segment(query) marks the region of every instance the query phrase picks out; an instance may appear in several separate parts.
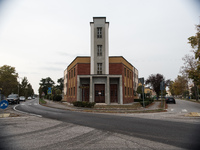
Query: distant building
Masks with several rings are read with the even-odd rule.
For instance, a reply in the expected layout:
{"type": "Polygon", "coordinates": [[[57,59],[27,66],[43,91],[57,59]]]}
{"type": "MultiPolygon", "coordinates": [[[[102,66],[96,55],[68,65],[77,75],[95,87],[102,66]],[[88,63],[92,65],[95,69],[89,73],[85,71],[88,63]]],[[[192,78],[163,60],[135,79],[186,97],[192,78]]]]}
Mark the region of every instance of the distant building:
{"type": "Polygon", "coordinates": [[[85,57],[78,56],[72,61],[64,72],[64,100],[69,102],[78,101],[86,101],[100,103],[107,103],[105,104],[115,103],[122,104],[134,102],[134,93],[137,89],[138,83],[138,70],[122,56],[109,56],[109,49],[108,34],[109,22],[106,22],[106,17],[94,17],[92,22],[90,22],[91,32],[91,56],[85,57]]]}

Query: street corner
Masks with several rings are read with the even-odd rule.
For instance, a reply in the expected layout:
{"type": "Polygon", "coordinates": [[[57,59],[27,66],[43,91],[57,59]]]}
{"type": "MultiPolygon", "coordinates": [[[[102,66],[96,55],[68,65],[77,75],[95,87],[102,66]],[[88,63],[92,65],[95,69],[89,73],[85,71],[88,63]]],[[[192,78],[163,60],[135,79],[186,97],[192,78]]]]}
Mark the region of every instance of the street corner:
{"type": "Polygon", "coordinates": [[[200,117],[200,113],[196,112],[189,112],[191,113],[184,115],[187,117],[200,117]]]}
{"type": "Polygon", "coordinates": [[[10,113],[1,113],[0,116],[0,118],[6,118],[10,116],[10,113]]]}

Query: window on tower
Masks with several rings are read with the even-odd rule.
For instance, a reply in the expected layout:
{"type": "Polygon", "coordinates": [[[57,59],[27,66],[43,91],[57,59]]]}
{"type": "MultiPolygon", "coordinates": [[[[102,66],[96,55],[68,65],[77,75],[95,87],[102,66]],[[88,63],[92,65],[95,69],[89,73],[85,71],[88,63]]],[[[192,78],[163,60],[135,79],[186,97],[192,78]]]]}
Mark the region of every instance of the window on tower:
{"type": "Polygon", "coordinates": [[[102,74],[102,63],[97,63],[97,74],[102,74]]]}
{"type": "Polygon", "coordinates": [[[102,45],[97,45],[97,56],[102,56],[102,45]]]}
{"type": "Polygon", "coordinates": [[[97,38],[102,38],[102,29],[103,28],[99,27],[97,29],[97,38]]]}

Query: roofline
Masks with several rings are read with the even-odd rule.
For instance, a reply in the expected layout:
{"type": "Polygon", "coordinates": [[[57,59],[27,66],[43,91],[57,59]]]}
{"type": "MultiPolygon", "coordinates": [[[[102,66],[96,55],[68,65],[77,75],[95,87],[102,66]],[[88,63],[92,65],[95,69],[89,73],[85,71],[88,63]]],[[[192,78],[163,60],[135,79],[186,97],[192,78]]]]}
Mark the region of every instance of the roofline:
{"type": "MultiPolygon", "coordinates": [[[[77,56],[67,67],[65,70],[78,58],[92,58],[89,56],[77,56]]],[[[122,56],[109,56],[109,58],[110,58],[114,57],[112,58],[117,57],[121,57],[122,58],[133,67],[134,67],[134,70],[135,68],[138,72],[138,69],[136,68],[128,61],[122,56]]]]}
{"type": "Polygon", "coordinates": [[[133,65],[122,56],[109,56],[109,58],[112,57],[121,57],[122,58],[133,67],[135,68],[133,65]]]}
{"type": "MultiPolygon", "coordinates": [[[[93,22],[90,22],[90,24],[94,23],[94,19],[105,19],[106,21],[106,17],[93,17],[93,22]]],[[[104,22],[107,23],[108,23],[109,26],[109,22],[104,22]]]]}
{"type": "Polygon", "coordinates": [[[89,56],[77,56],[67,67],[65,70],[78,58],[92,58],[89,56]]]}

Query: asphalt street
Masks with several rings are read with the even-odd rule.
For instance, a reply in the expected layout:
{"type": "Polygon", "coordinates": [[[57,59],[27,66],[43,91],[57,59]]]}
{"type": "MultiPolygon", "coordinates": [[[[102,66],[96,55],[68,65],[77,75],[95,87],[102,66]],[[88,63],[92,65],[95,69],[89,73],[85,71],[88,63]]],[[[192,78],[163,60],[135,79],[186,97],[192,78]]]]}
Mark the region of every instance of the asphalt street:
{"type": "MultiPolygon", "coordinates": [[[[27,102],[26,102],[16,106],[16,109],[22,111],[34,114],[39,115],[38,118],[42,117],[52,119],[64,123],[69,123],[71,124],[94,129],[103,132],[109,132],[109,134],[118,134],[130,137],[133,137],[153,142],[160,143],[165,144],[163,145],[173,146],[177,148],[190,149],[194,149],[198,147],[199,143],[198,139],[200,139],[200,135],[197,133],[200,133],[200,125],[199,121],[193,122],[178,122],[167,120],[152,119],[143,118],[135,116],[128,116],[112,115],[89,113],[69,111],[52,108],[45,107],[38,104],[38,100],[32,100],[27,102]]],[[[178,104],[171,107],[180,105],[178,104]]],[[[98,134],[95,135],[98,136],[98,134]]]]}

